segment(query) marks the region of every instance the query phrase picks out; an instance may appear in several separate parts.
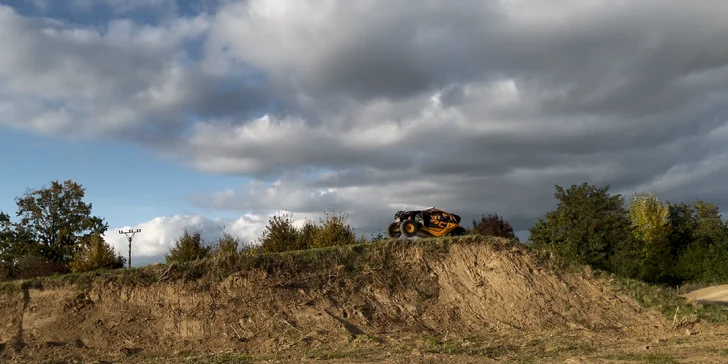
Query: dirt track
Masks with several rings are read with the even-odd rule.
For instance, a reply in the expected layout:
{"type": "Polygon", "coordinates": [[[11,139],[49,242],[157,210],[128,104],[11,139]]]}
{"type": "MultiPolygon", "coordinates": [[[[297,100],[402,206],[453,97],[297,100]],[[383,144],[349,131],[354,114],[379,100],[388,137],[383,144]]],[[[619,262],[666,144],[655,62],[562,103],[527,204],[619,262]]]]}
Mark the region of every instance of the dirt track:
{"type": "Polygon", "coordinates": [[[711,303],[724,303],[728,304],[728,285],[719,285],[705,288],[694,291],[683,295],[685,297],[697,301],[711,303]]]}

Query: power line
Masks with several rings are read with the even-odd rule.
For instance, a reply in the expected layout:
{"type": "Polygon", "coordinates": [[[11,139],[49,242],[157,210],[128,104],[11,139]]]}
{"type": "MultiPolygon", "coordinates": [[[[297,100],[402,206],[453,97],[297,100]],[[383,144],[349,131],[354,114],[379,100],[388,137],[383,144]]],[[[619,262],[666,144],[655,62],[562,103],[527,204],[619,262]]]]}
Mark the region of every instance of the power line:
{"type": "Polygon", "coordinates": [[[134,230],[130,229],[130,230],[125,232],[121,230],[119,230],[119,234],[123,234],[126,235],[129,245],[129,252],[128,267],[131,268],[131,251],[132,241],[135,234],[141,232],[141,229],[138,229],[134,230]]]}

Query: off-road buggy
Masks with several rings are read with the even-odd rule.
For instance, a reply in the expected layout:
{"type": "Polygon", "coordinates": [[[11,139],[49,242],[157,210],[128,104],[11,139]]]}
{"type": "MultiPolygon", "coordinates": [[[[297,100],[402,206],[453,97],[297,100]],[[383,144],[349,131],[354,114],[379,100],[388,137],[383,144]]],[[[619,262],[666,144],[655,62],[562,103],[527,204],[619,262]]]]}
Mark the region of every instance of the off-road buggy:
{"type": "Polygon", "coordinates": [[[461,217],[443,210],[432,207],[421,210],[411,210],[407,211],[401,210],[396,212],[394,217],[395,221],[389,224],[387,231],[388,238],[398,238],[403,235],[406,237],[412,237],[416,236],[423,237],[431,237],[454,236],[464,235],[467,231],[460,225],[461,217]]]}

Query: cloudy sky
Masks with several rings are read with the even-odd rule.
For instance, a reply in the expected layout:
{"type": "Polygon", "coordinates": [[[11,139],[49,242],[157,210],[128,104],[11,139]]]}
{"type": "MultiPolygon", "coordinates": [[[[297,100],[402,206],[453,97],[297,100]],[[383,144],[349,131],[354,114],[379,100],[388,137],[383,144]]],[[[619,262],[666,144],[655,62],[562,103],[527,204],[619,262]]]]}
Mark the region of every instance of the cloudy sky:
{"type": "Polygon", "coordinates": [[[144,231],[134,239],[133,258],[138,265],[158,259],[185,227],[202,230],[211,239],[225,228],[251,242],[259,236],[270,213],[287,209],[297,218],[319,215],[330,208],[347,211],[359,234],[381,233],[397,209],[436,206],[462,215],[467,222],[484,213],[500,213],[525,237],[534,220],[555,207],[554,184],[609,184],[616,193],[653,190],[669,201],[691,201],[699,197],[728,207],[728,125],[725,118],[728,105],[728,4],[721,0],[686,1],[520,0],[473,1],[325,0],[0,0],[0,161],[5,172],[0,189],[0,211],[15,212],[14,197],[55,180],[72,179],[87,188],[87,199],[112,228],[107,239],[126,255],[125,239],[115,231],[136,226],[144,231]]]}

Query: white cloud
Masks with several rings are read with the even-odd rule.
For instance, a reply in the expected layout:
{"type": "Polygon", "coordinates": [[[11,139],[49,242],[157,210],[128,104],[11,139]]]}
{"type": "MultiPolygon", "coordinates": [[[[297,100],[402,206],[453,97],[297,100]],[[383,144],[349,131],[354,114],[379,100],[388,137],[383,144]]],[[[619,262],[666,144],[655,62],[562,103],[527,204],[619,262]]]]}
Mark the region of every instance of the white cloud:
{"type": "Polygon", "coordinates": [[[109,229],[103,237],[111,245],[116,253],[128,258],[128,246],[127,235],[119,234],[119,230],[126,232],[130,230],[142,229],[140,233],[134,233],[132,243],[132,265],[136,266],[165,261],[164,255],[168,253],[175,243],[183,235],[185,228],[191,233],[200,232],[202,239],[209,245],[226,232],[240,239],[245,246],[258,245],[270,217],[276,215],[287,215],[293,217],[294,225],[299,227],[308,219],[316,220],[322,214],[310,214],[292,213],[281,210],[258,214],[248,213],[237,219],[228,219],[220,218],[212,219],[197,215],[185,215],[163,216],[131,226],[127,226],[109,229]]]}
{"type": "Polygon", "coordinates": [[[104,236],[105,240],[113,247],[116,252],[128,258],[128,243],[126,235],[119,234],[119,230],[126,231],[130,229],[141,229],[140,233],[135,234],[132,241],[132,263],[135,267],[139,264],[148,264],[155,261],[164,262],[164,256],[182,235],[185,228],[191,233],[199,231],[203,240],[210,243],[220,236],[226,231],[239,238],[246,244],[255,244],[267,223],[267,217],[248,214],[236,220],[220,219],[210,219],[202,216],[188,215],[177,215],[169,217],[159,217],[135,225],[109,229],[104,236]]]}

